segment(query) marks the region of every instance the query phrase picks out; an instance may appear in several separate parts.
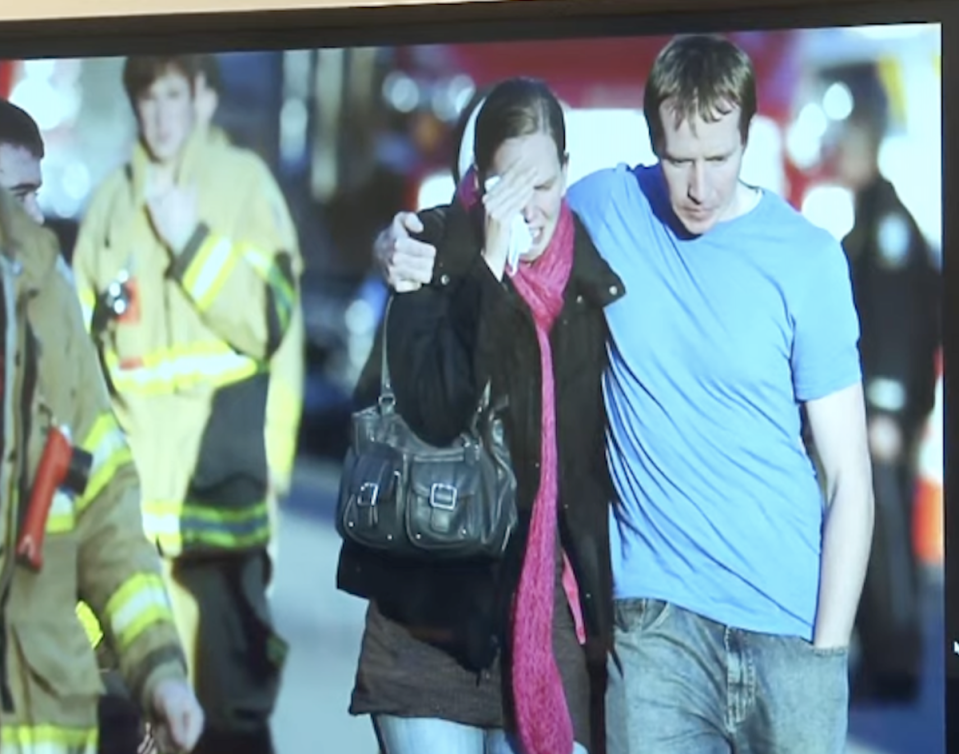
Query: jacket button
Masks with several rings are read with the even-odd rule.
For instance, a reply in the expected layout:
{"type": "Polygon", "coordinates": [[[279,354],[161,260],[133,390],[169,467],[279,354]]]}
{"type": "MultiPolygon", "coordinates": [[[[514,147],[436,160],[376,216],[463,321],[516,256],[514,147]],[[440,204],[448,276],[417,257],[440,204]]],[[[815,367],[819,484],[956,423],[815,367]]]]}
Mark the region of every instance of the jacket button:
{"type": "Polygon", "coordinates": [[[611,285],[609,289],[609,293],[615,296],[619,294],[619,290],[618,286],[614,285],[611,285]]]}
{"type": "Polygon", "coordinates": [[[575,301],[578,304],[582,304],[584,300],[584,299],[582,295],[577,295],[575,301]]]}
{"type": "Polygon", "coordinates": [[[444,273],[440,277],[440,281],[441,285],[445,286],[449,284],[450,280],[449,275],[444,273]]]}

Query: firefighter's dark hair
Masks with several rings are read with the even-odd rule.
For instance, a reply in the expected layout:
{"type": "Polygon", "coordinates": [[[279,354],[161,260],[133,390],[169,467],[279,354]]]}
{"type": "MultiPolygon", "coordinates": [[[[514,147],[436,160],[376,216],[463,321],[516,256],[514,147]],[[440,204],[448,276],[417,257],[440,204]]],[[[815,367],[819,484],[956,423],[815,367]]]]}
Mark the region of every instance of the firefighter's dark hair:
{"type": "Polygon", "coordinates": [[[192,92],[196,77],[200,70],[200,60],[198,55],[168,55],[164,56],[131,56],[126,59],[123,71],[123,85],[131,105],[162,76],[170,72],[175,72],[184,76],[188,81],[192,92]]]}
{"type": "Polygon", "coordinates": [[[757,110],[756,76],[752,62],[746,52],[720,35],[680,35],[666,45],[656,58],[645,87],[644,96],[644,112],[653,149],[658,156],[663,146],[664,134],[661,106],[668,101],[677,125],[699,116],[706,122],[714,122],[738,107],[740,111],[739,129],[743,143],[747,141],[750,124],[757,110]]]}
{"type": "Polygon", "coordinates": [[[877,64],[872,63],[839,66],[831,70],[824,71],[822,75],[824,83],[829,82],[841,83],[848,87],[853,101],[853,107],[848,117],[836,125],[838,134],[855,132],[857,138],[865,138],[871,151],[879,149],[891,125],[892,115],[889,98],[881,79],[877,64]]]}
{"type": "Polygon", "coordinates": [[[38,160],[44,157],[45,149],[39,128],[35,120],[23,109],[5,99],[0,99],[0,143],[27,149],[38,160]]]}
{"type": "Polygon", "coordinates": [[[198,75],[202,75],[208,88],[218,94],[223,94],[223,80],[221,68],[215,54],[202,54],[196,56],[196,71],[198,75]]]}
{"type": "Polygon", "coordinates": [[[507,139],[539,133],[547,134],[554,140],[560,162],[564,165],[567,160],[565,122],[561,104],[547,85],[542,81],[533,78],[520,77],[504,80],[491,89],[476,119],[474,143],[474,158],[477,170],[481,177],[486,175],[492,164],[496,152],[507,139]]]}

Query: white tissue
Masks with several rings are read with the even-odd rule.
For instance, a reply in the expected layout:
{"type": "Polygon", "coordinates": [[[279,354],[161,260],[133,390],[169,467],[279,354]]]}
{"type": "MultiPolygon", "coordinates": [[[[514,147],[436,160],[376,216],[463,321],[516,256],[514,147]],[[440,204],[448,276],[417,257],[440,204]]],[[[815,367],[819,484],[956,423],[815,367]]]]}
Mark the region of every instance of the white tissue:
{"type": "MultiPolygon", "coordinates": [[[[532,246],[532,236],[522,215],[517,214],[512,222],[509,247],[507,257],[507,266],[511,274],[515,274],[519,263],[520,257],[528,252],[532,246]]],[[[486,192],[490,191],[500,179],[497,175],[486,180],[484,186],[486,192]]]]}

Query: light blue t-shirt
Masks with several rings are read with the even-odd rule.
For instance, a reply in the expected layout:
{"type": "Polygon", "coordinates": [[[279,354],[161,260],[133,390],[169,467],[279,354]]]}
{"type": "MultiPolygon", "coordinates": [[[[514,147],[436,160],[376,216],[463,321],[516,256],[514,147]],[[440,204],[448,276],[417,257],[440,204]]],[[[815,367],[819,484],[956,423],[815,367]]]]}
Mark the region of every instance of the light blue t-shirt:
{"type": "Polygon", "coordinates": [[[811,638],[817,603],[824,502],[814,468],[801,439],[801,404],[846,388],[861,380],[858,318],[854,307],[848,265],[841,247],[827,232],[811,224],[781,198],[767,191],[749,213],[694,237],[677,231],[659,167],[619,167],[589,175],[570,188],[569,203],[583,220],[600,252],[625,283],[626,295],[606,309],[611,334],[610,363],[604,385],[609,425],[607,452],[619,500],[613,508],[610,531],[616,598],[659,598],[726,625],[753,631],[811,638]]]}

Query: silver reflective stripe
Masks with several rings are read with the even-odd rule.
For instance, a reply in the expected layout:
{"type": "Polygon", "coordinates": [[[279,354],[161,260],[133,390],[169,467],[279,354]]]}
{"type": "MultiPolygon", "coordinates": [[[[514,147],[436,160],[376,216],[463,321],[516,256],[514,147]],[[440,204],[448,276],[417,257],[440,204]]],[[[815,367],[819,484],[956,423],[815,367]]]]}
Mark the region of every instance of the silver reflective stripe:
{"type": "Polygon", "coordinates": [[[866,388],[866,399],[872,408],[890,412],[896,412],[902,410],[906,403],[906,393],[904,385],[900,381],[887,378],[876,378],[869,381],[866,388]]]}

